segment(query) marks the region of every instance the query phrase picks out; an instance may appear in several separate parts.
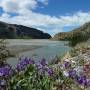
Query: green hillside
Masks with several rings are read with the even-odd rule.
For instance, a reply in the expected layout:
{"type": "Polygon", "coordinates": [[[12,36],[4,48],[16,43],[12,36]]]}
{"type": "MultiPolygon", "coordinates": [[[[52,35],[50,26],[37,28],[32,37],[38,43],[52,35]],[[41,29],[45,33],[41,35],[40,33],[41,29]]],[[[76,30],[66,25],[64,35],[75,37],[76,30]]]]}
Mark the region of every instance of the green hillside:
{"type": "Polygon", "coordinates": [[[73,46],[75,46],[77,43],[85,41],[89,39],[90,37],[90,22],[89,22],[87,23],[86,23],[80,27],[73,30],[69,32],[61,32],[57,34],[52,38],[55,40],[59,40],[70,41],[70,45],[73,46]]]}

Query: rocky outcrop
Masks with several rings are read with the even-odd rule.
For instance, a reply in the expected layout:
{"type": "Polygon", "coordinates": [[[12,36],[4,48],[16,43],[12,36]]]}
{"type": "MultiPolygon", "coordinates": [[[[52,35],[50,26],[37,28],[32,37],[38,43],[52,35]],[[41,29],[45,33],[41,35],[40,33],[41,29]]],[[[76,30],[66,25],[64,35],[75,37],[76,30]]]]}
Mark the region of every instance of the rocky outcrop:
{"type": "Polygon", "coordinates": [[[2,22],[0,22],[0,38],[12,38],[10,39],[14,38],[18,38],[16,37],[21,38],[26,38],[39,39],[50,39],[51,37],[51,35],[47,33],[44,33],[44,32],[34,28],[28,27],[22,25],[10,24],[2,22]]]}

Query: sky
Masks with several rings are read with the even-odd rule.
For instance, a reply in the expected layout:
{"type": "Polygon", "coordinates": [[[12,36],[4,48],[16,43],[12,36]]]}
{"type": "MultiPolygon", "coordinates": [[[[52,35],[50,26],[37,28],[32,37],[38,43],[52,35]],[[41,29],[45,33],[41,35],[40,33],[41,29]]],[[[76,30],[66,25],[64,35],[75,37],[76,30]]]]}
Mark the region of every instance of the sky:
{"type": "Polygon", "coordinates": [[[2,21],[13,24],[17,24],[26,26],[36,28],[43,31],[48,33],[52,35],[52,36],[59,32],[65,32],[73,30],[73,29],[78,27],[84,24],[85,23],[90,21],[90,0],[0,0],[0,21],[2,21]]]}

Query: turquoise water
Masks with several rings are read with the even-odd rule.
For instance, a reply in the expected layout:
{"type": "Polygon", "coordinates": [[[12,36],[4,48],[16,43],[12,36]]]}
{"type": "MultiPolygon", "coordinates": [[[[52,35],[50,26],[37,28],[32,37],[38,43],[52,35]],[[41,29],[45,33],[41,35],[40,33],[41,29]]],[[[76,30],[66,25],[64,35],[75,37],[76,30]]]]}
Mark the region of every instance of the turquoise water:
{"type": "MultiPolygon", "coordinates": [[[[32,45],[36,46],[34,45],[38,46],[36,45],[41,46],[43,47],[38,48],[28,51],[23,52],[19,54],[19,57],[23,56],[27,56],[32,58],[36,61],[38,62],[40,59],[44,58],[48,61],[50,62],[54,59],[52,58],[55,58],[56,54],[58,56],[62,56],[63,55],[68,51],[70,50],[70,47],[64,45],[68,43],[69,42],[57,41],[43,40],[25,40],[27,41],[23,40],[13,40],[9,42],[11,43],[10,44],[11,46],[16,45],[27,45],[32,46],[32,45]]],[[[18,58],[9,58],[8,60],[8,64],[9,63],[12,65],[14,65],[18,62],[18,58]]]]}

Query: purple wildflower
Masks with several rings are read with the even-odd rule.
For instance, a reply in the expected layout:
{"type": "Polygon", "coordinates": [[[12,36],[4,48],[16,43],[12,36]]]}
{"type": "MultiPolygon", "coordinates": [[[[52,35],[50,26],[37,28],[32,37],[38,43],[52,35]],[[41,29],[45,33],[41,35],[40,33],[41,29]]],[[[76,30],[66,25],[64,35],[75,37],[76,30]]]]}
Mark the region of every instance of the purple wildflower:
{"type": "Polygon", "coordinates": [[[77,80],[79,84],[86,84],[86,76],[84,75],[80,75],[82,76],[79,76],[77,80]]]}
{"type": "Polygon", "coordinates": [[[90,79],[87,79],[87,86],[90,87],[90,79]]]}
{"type": "Polygon", "coordinates": [[[16,68],[18,71],[22,71],[26,69],[28,65],[33,64],[34,64],[34,61],[29,58],[25,57],[25,58],[20,60],[16,67],[16,68]]]}
{"type": "Polygon", "coordinates": [[[37,65],[37,69],[39,74],[45,74],[48,70],[48,68],[47,63],[45,59],[42,59],[37,65]]]}
{"type": "Polygon", "coordinates": [[[48,69],[48,67],[46,66],[44,66],[40,64],[37,65],[37,70],[39,74],[45,74],[45,73],[48,69]]]}
{"type": "Polygon", "coordinates": [[[19,63],[23,65],[25,65],[29,64],[28,58],[26,57],[19,62],[19,63]]]}
{"type": "Polygon", "coordinates": [[[54,73],[52,68],[49,68],[48,71],[47,71],[49,76],[52,76],[53,74],[54,73]]]}
{"type": "Polygon", "coordinates": [[[83,82],[83,85],[86,86],[88,85],[87,80],[86,78],[83,82]]]}
{"type": "Polygon", "coordinates": [[[70,62],[65,61],[64,66],[65,68],[69,68],[71,66],[70,62]]]}
{"type": "Polygon", "coordinates": [[[80,76],[78,80],[78,83],[84,86],[87,86],[88,85],[86,76],[80,76]]]}
{"type": "Polygon", "coordinates": [[[26,66],[24,66],[21,64],[17,64],[16,69],[17,71],[21,71],[25,70],[26,66]]]}
{"type": "Polygon", "coordinates": [[[35,64],[34,60],[30,59],[28,60],[29,64],[35,64]]]}
{"type": "Polygon", "coordinates": [[[74,79],[77,75],[75,70],[71,70],[67,73],[69,73],[69,77],[74,79]]]}
{"type": "Polygon", "coordinates": [[[40,62],[41,65],[43,66],[47,65],[47,63],[45,59],[42,59],[40,62]]]}
{"type": "Polygon", "coordinates": [[[0,68],[0,77],[8,77],[12,75],[13,71],[11,67],[12,66],[7,65],[5,66],[0,68]]]}

